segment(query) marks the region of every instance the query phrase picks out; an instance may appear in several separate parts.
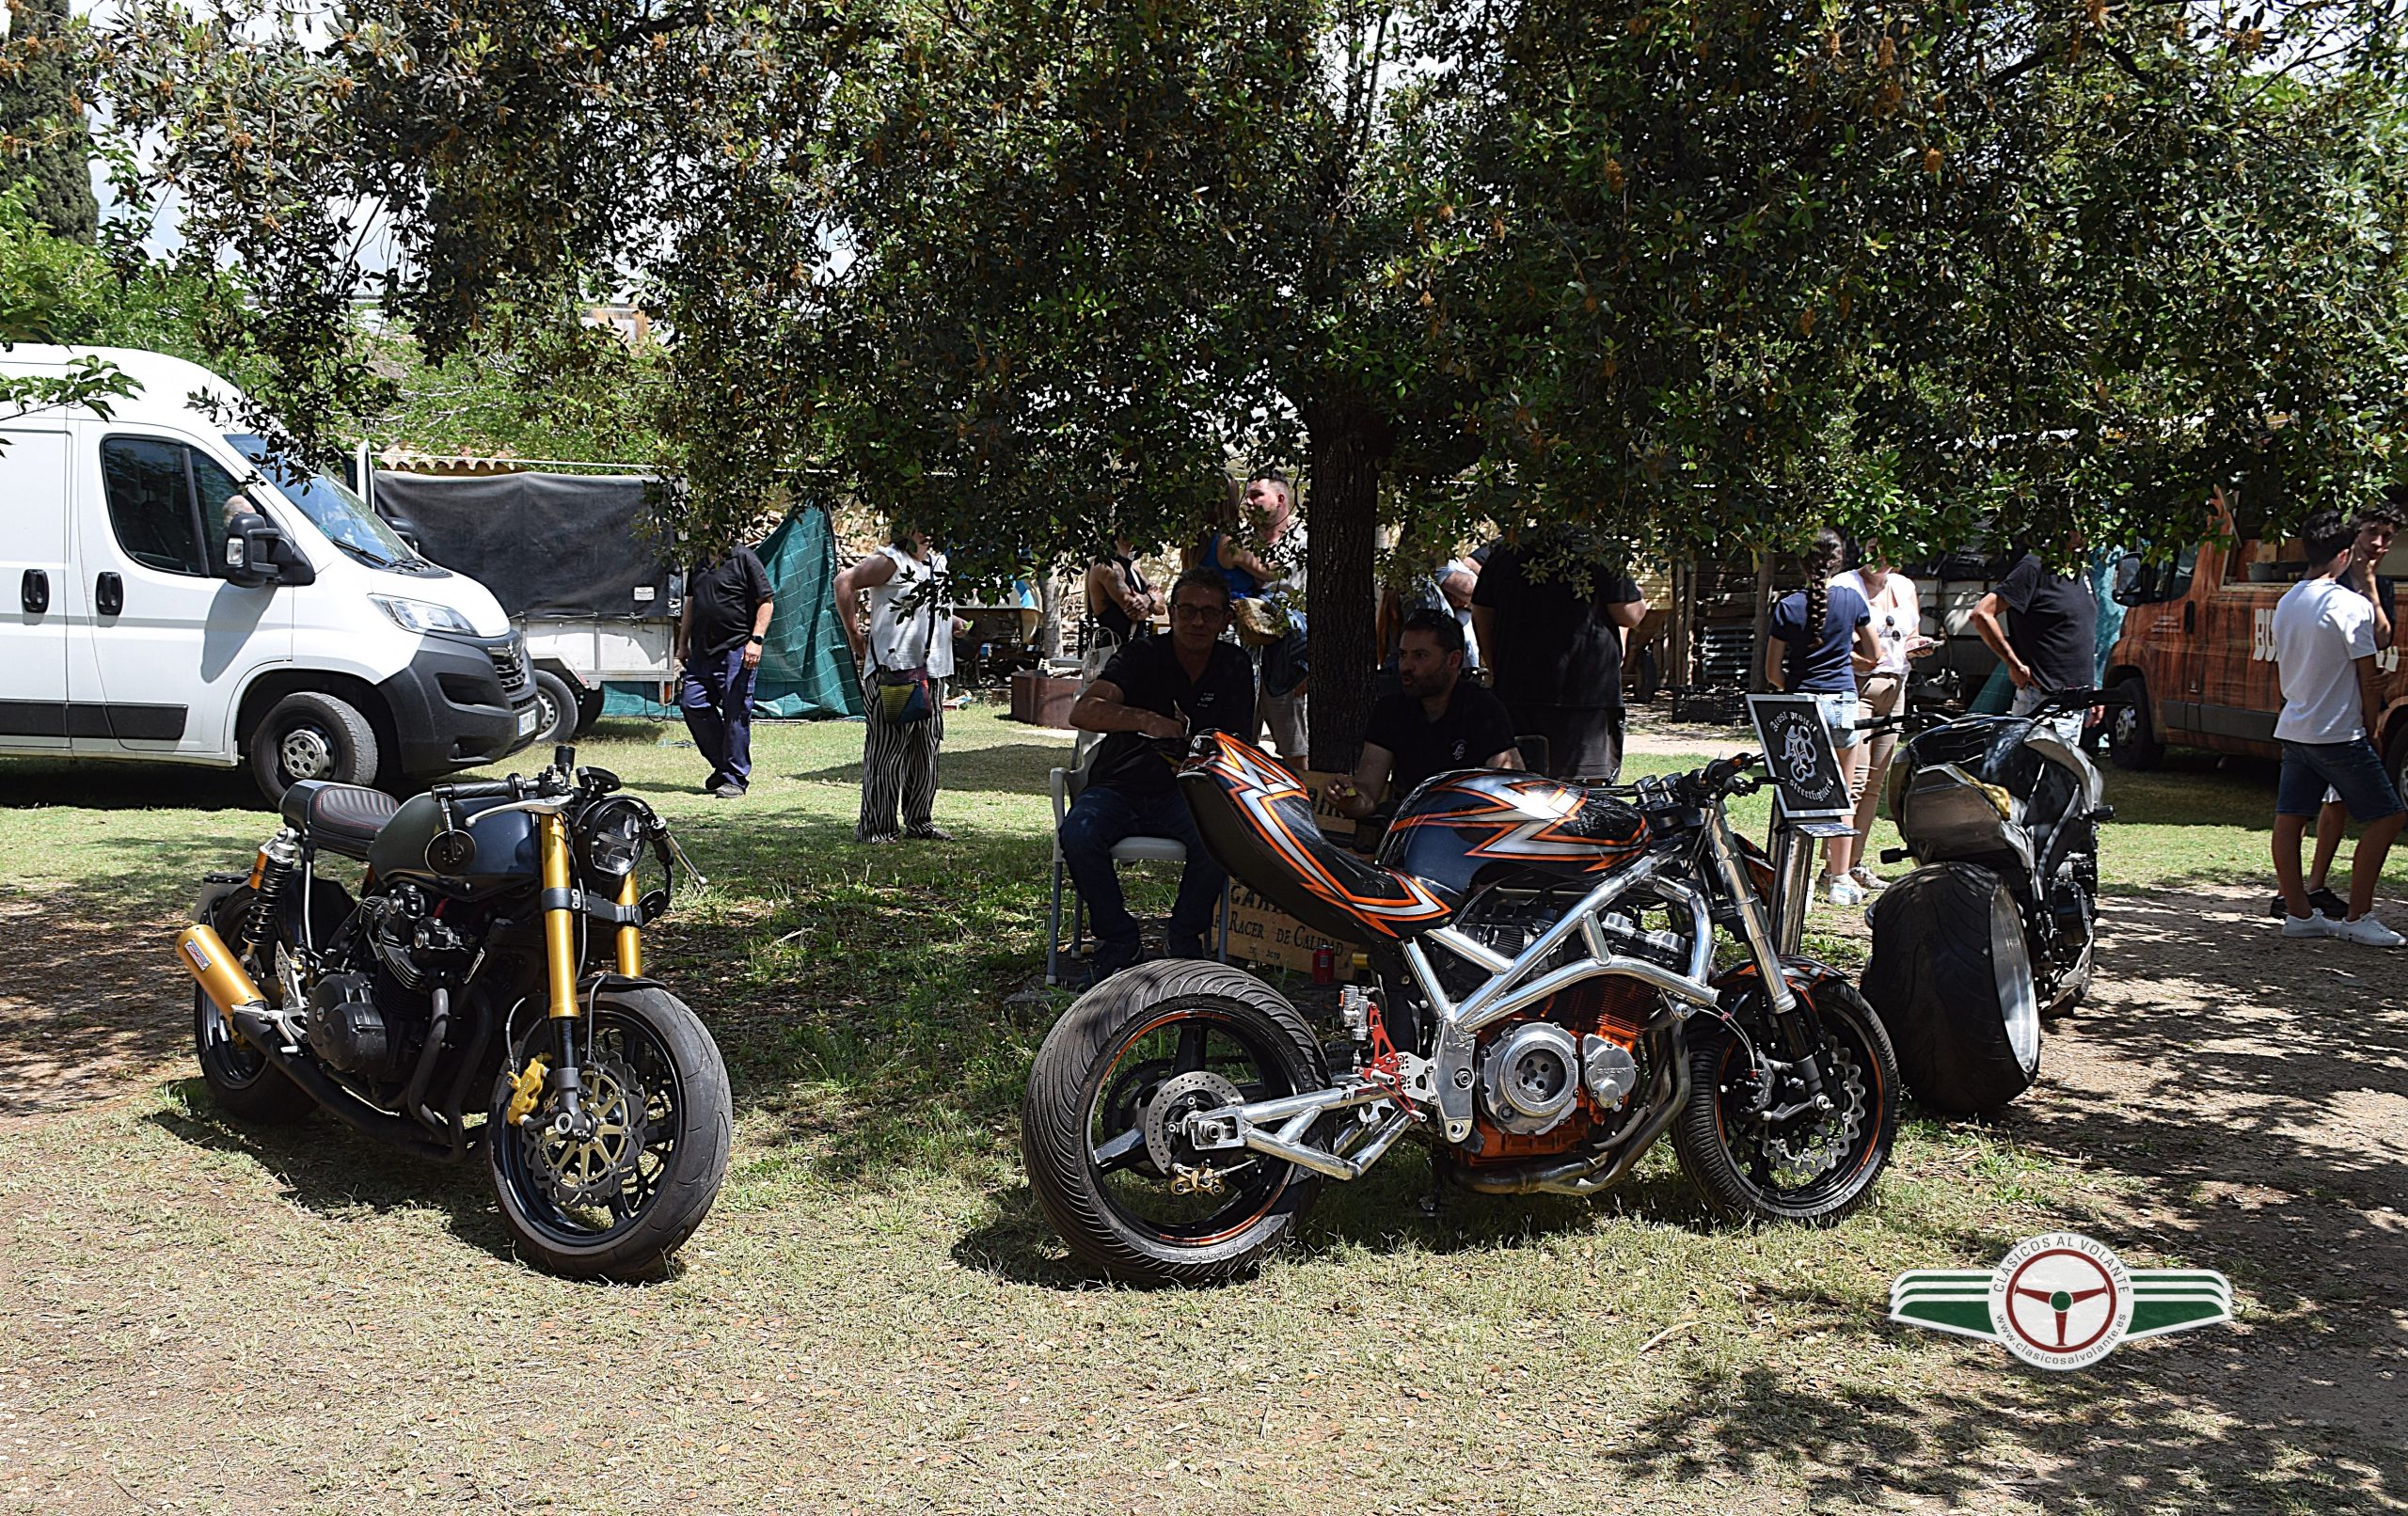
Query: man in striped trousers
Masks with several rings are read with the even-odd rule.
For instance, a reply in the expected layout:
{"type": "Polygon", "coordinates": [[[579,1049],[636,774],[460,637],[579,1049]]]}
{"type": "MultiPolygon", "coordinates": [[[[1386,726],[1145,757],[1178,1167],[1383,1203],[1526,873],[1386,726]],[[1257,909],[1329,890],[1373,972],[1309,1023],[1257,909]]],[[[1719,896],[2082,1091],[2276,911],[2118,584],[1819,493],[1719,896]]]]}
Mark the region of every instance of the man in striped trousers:
{"type": "Polygon", "coordinates": [[[944,555],[930,548],[922,533],[905,528],[890,543],[839,574],[833,590],[843,626],[863,677],[866,729],[862,770],[862,803],[855,837],[862,843],[944,839],[949,835],[933,823],[946,681],[954,672],[953,638],[958,627],[944,555]],[[870,612],[864,628],[855,615],[856,596],[865,592],[870,612]],[[915,700],[908,687],[920,687],[915,700]]]}

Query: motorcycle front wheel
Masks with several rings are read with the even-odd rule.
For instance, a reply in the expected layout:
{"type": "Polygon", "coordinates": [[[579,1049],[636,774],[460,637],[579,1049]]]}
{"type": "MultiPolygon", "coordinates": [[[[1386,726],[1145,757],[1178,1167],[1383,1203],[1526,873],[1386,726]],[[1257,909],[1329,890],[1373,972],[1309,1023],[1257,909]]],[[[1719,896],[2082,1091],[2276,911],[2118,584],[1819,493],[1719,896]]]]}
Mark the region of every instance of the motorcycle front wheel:
{"type": "Polygon", "coordinates": [[[1779,1080],[1768,1102],[1760,1092],[1761,1058],[1778,1055],[1764,1033],[1751,1045],[1725,1025],[1702,1017],[1690,1022],[1690,1089],[1672,1133],[1681,1165],[1714,1210],[1728,1218],[1830,1224],[1845,1218],[1868,1200],[1892,1151],[1898,1116],[1900,1082],[1894,1055],[1882,1023],[1854,988],[1838,979],[1792,978],[1790,987],[1817,1024],[1825,1091],[1833,1098],[1832,1109],[1771,1124],[1756,1113],[1760,1105],[1777,1110],[1798,1093],[1779,1080]]]}
{"type": "Polygon", "coordinates": [[[651,1275],[699,1227],[714,1202],[726,1170],[732,1140],[732,1100],[721,1055],[699,1019],[678,998],[655,986],[601,989],[575,1028],[585,1109],[594,1119],[594,1130],[582,1136],[556,1129],[560,1098],[547,1090],[518,1125],[509,1123],[514,1072],[538,1055],[549,1061],[555,1032],[542,1019],[519,1035],[495,1085],[484,1144],[500,1213],[522,1255],[548,1271],[571,1277],[626,1280],[651,1275]]]}
{"type": "Polygon", "coordinates": [[[1204,961],[1164,961],[1116,974],[1081,998],[1054,1027],[1033,1064],[1022,1113],[1022,1157],[1035,1197],[1075,1257],[1116,1277],[1149,1284],[1203,1285],[1243,1275],[1285,1240],[1319,1193],[1318,1176],[1248,1150],[1194,1151],[1180,1133],[1182,1118],[1196,1112],[1319,1089],[1327,1083],[1321,1047],[1300,1014],[1271,987],[1243,971],[1204,961]]]}

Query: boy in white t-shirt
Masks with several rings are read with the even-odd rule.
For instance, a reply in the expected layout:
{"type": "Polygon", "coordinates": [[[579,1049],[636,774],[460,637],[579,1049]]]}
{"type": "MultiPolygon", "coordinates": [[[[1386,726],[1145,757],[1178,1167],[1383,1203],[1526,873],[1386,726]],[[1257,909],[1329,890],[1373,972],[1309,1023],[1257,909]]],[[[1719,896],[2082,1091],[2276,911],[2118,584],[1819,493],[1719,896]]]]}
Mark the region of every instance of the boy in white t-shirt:
{"type": "Polygon", "coordinates": [[[2284,703],[2274,730],[2284,753],[2271,850],[2287,908],[2283,930],[2286,937],[2337,937],[2368,945],[2398,946],[2407,940],[2368,914],[2384,860],[2407,815],[2371,739],[2382,705],[2374,666],[2374,609],[2370,600],[2337,581],[2349,561],[2356,535],[2337,512],[2323,512],[2310,518],[2302,530],[2311,576],[2287,592],[2274,611],[2273,632],[2284,703]],[[2301,867],[2302,842],[2308,822],[2318,813],[2327,785],[2337,792],[2364,829],[2353,861],[2348,917],[2337,923],[2308,900],[2301,867]]]}

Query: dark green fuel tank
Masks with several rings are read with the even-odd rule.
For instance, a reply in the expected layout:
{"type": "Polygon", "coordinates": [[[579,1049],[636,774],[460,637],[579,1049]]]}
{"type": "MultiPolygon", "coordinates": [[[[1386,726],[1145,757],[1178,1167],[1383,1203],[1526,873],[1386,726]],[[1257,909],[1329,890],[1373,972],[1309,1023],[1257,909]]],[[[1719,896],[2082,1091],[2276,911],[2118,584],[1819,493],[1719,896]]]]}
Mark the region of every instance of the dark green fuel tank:
{"type": "Polygon", "coordinates": [[[382,881],[412,879],[431,885],[446,894],[466,898],[479,898],[538,879],[540,857],[535,818],[522,810],[496,814],[480,813],[511,803],[499,797],[453,803],[452,813],[475,842],[475,856],[467,870],[440,875],[426,862],[427,845],[443,829],[439,807],[430,796],[419,795],[405,801],[375,837],[368,861],[382,881]]]}

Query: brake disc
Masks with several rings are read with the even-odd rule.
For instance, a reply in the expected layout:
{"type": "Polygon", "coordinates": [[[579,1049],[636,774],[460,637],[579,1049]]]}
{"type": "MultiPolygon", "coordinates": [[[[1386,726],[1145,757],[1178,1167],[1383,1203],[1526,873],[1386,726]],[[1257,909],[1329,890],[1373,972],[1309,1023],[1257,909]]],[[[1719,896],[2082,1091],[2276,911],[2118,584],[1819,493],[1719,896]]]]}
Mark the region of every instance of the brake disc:
{"type": "Polygon", "coordinates": [[[1194,1154],[1178,1129],[1188,1114],[1244,1103],[1238,1086],[1220,1075],[1202,1069],[1176,1075],[1164,1082],[1145,1110],[1144,1130],[1149,1155],[1159,1173],[1170,1175],[1175,1164],[1194,1158],[1194,1154]]]}
{"type": "Polygon", "coordinates": [[[531,1171],[552,1200],[562,1207],[604,1205],[626,1191],[636,1173],[648,1138],[644,1090],[631,1068],[615,1058],[603,1058],[581,1068],[582,1110],[594,1120],[591,1135],[582,1137],[554,1131],[551,1118],[559,1113],[556,1100],[547,1101],[536,1116],[517,1128],[531,1171]]]}
{"type": "Polygon", "coordinates": [[[1839,1086],[1844,1097],[1837,1110],[1816,1114],[1798,1136],[1768,1135],[1763,1144],[1774,1164],[1776,1180],[1784,1189],[1798,1189],[1823,1176],[1846,1159],[1861,1130],[1865,1091],[1860,1072],[1837,1042],[1829,1045],[1827,1082],[1839,1086]]]}

